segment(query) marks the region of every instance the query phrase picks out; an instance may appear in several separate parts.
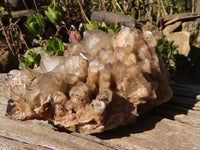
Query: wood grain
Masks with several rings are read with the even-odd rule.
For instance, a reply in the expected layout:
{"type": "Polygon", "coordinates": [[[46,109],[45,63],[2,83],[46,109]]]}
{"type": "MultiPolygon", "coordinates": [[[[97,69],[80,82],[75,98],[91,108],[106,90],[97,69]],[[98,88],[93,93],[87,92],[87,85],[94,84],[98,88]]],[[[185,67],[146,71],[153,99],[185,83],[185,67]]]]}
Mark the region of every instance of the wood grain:
{"type": "Polygon", "coordinates": [[[179,13],[181,14],[177,14],[169,15],[163,18],[163,21],[165,26],[173,23],[177,21],[190,19],[199,18],[200,17],[200,13],[179,13]]]}
{"type": "MultiPolygon", "coordinates": [[[[19,10],[17,11],[11,11],[11,15],[13,19],[18,18],[30,16],[29,12],[27,11],[29,10],[19,10]]],[[[9,14],[7,11],[3,11],[5,12],[0,12],[0,16],[3,18],[1,19],[8,18],[9,14]]],[[[44,7],[39,8],[39,12],[42,13],[43,13],[45,8],[46,8],[46,6],[42,6],[44,7]]],[[[32,14],[34,14],[38,12],[34,9],[31,9],[30,12],[32,14]]]]}
{"type": "Polygon", "coordinates": [[[63,129],[58,129],[49,124],[45,121],[32,120],[26,121],[16,121],[8,119],[5,115],[6,110],[7,100],[3,95],[3,91],[2,88],[6,74],[0,74],[0,149],[7,149],[11,150],[20,149],[33,149],[46,150],[50,149],[63,150],[67,149],[72,150],[80,149],[83,150],[122,150],[172,150],[176,149],[187,150],[196,150],[200,149],[199,138],[200,140],[200,101],[195,98],[195,94],[199,94],[200,86],[178,84],[176,83],[171,83],[172,88],[175,92],[174,95],[170,101],[155,108],[145,115],[138,118],[136,123],[121,127],[102,133],[88,135],[84,135],[77,133],[67,131],[63,129]]]}
{"type": "Polygon", "coordinates": [[[119,22],[119,24],[124,26],[135,27],[135,21],[133,17],[131,16],[126,15],[122,14],[117,14],[117,15],[116,17],[116,13],[103,11],[93,11],[91,15],[91,20],[94,21],[105,22],[107,24],[116,24],[116,20],[118,24],[119,22]]]}

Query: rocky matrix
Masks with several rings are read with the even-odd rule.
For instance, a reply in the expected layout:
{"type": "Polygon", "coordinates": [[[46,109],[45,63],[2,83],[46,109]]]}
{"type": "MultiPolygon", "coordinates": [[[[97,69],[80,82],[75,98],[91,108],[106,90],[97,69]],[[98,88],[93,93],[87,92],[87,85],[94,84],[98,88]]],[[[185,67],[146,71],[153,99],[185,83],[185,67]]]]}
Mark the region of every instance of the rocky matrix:
{"type": "Polygon", "coordinates": [[[152,36],[149,32],[142,33],[136,29],[132,29],[124,27],[119,33],[113,36],[104,32],[97,30],[88,31],[84,33],[84,38],[81,43],[71,44],[65,52],[64,56],[59,56],[43,57],[42,62],[40,67],[34,70],[29,69],[25,69],[21,71],[17,70],[13,70],[8,73],[5,86],[5,93],[8,99],[7,116],[13,119],[19,120],[38,119],[47,120],[56,125],[62,126],[69,130],[86,134],[100,132],[135,122],[138,116],[146,112],[153,107],[169,100],[172,95],[172,92],[167,80],[167,73],[156,49],[156,43],[152,36]]]}

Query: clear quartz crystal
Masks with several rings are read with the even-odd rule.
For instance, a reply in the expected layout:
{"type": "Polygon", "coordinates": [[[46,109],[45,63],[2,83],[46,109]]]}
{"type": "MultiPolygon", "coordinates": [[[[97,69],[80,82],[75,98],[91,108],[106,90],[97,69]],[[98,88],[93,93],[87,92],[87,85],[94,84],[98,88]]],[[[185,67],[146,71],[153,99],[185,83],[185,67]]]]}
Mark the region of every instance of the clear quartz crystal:
{"type": "Polygon", "coordinates": [[[79,43],[69,45],[69,49],[65,51],[64,56],[53,56],[43,57],[40,67],[34,70],[29,69],[25,69],[21,71],[13,70],[9,72],[6,79],[5,90],[6,95],[9,99],[7,109],[7,114],[10,118],[22,120],[33,119],[39,119],[48,120],[56,125],[60,125],[70,130],[86,134],[100,132],[115,128],[120,125],[124,125],[135,122],[137,117],[142,113],[147,111],[153,107],[169,100],[172,95],[172,91],[168,83],[167,76],[167,72],[156,49],[156,43],[153,37],[149,32],[143,34],[138,29],[123,27],[119,33],[113,36],[102,31],[94,30],[85,32],[83,40],[79,43]]]}

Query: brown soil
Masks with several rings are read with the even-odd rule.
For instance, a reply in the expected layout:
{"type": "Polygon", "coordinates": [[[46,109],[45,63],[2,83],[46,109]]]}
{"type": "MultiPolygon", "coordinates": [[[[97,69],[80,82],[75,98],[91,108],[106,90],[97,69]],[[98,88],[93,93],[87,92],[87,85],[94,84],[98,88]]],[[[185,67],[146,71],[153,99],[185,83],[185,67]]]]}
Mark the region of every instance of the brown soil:
{"type": "Polygon", "coordinates": [[[6,73],[10,71],[12,69],[17,69],[19,64],[19,62],[17,56],[13,56],[7,45],[5,41],[0,40],[0,73],[6,73]]]}

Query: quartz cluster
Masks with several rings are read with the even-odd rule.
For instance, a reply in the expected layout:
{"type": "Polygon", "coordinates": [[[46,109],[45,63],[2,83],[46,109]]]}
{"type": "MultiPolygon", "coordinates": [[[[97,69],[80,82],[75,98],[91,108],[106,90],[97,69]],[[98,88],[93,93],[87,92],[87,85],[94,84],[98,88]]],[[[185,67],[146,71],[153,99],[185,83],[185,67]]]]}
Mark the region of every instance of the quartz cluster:
{"type": "Polygon", "coordinates": [[[145,113],[153,107],[169,100],[172,95],[172,91],[168,83],[167,76],[167,72],[157,51],[156,46],[156,42],[149,32],[142,33],[138,29],[123,27],[119,33],[113,36],[99,30],[85,31],[83,40],[79,43],[71,44],[65,52],[63,56],[49,56],[43,57],[40,67],[36,69],[12,70],[7,74],[5,86],[5,93],[8,99],[7,116],[12,119],[21,120],[34,119],[47,120],[56,125],[62,126],[69,130],[86,134],[100,132],[118,127],[118,126],[133,123],[139,115],[145,113]]]}

